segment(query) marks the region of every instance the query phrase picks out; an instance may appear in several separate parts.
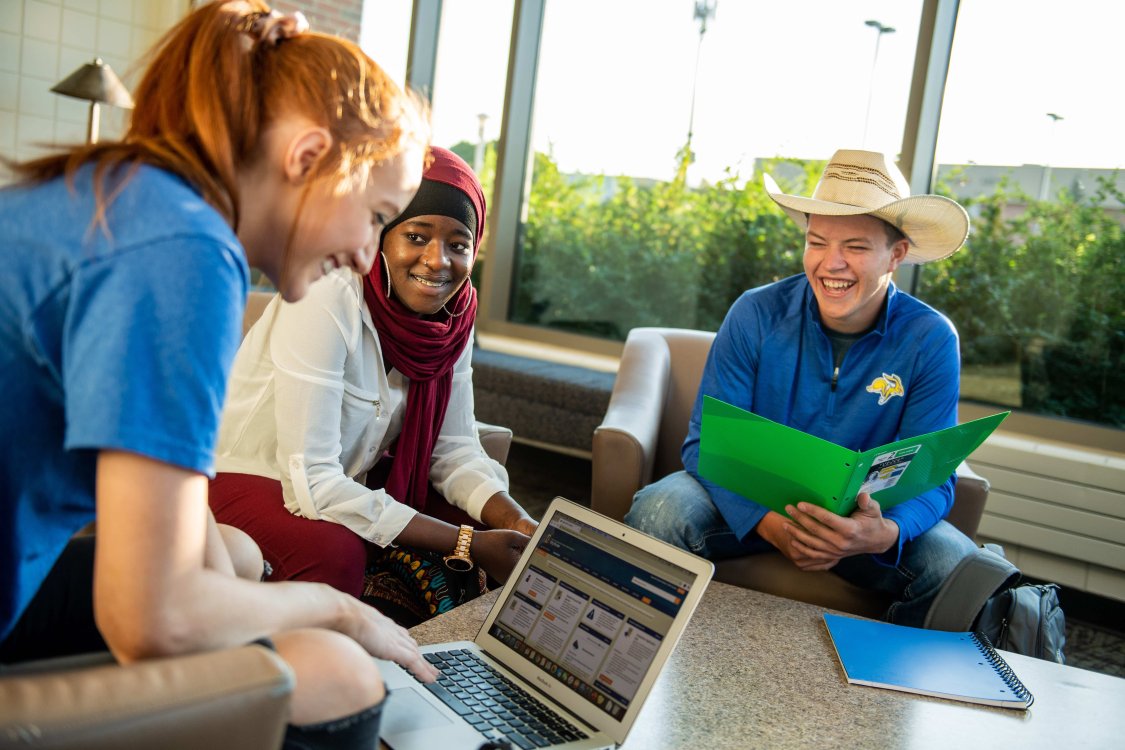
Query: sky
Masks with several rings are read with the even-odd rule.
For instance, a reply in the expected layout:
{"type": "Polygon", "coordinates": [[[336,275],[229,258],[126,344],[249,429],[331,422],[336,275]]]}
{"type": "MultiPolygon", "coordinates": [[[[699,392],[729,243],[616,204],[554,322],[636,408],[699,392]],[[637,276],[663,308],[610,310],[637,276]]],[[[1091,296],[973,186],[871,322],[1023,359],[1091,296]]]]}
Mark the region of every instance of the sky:
{"type": "MultiPolygon", "coordinates": [[[[538,73],[533,147],[551,153],[564,171],[669,178],[693,121],[694,179],[721,180],[729,167],[748,177],[755,159],[779,156],[827,159],[836,148],[865,148],[898,153],[912,73],[922,0],[719,0],[701,43],[692,0],[548,0],[538,73]],[[871,19],[896,30],[881,35],[866,22],[871,19]]],[[[1110,82],[1125,66],[1125,48],[1116,37],[1125,26],[1125,3],[1104,0],[961,0],[938,145],[938,162],[1100,168],[1125,167],[1125,100],[1110,82]]],[[[443,145],[477,139],[483,113],[485,140],[496,139],[500,130],[513,0],[444,0],[433,104],[434,142],[443,145]]],[[[410,0],[367,2],[363,44],[394,75],[404,75],[410,0]]]]}

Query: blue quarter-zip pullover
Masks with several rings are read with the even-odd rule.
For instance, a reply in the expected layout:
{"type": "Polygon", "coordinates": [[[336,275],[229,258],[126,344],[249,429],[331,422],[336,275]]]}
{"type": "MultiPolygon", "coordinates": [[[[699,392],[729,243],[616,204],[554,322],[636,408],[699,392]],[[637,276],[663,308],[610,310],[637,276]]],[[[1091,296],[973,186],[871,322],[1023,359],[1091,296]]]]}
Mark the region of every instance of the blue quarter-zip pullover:
{"type": "MultiPolygon", "coordinates": [[[[730,309],[717,335],[707,360],[682,453],[685,469],[703,485],[735,534],[744,540],[768,511],[765,507],[701,478],[697,470],[703,395],[708,395],[857,451],[956,425],[960,367],[958,335],[952,323],[939,312],[891,285],[874,329],[851,346],[837,371],[830,342],[821,323],[817,302],[805,275],[801,274],[745,292],[730,309]],[[888,395],[878,387],[896,375],[902,385],[901,394],[888,395]]],[[[885,512],[900,528],[898,544],[879,558],[889,564],[897,560],[903,544],[924,533],[947,515],[953,501],[954,476],[942,485],[885,512]]]]}

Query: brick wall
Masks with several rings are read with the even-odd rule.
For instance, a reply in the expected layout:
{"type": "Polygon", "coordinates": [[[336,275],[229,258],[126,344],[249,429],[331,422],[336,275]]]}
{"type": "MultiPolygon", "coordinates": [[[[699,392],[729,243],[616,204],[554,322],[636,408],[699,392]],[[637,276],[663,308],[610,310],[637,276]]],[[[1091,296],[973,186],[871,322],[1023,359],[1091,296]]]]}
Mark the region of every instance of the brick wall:
{"type": "Polygon", "coordinates": [[[299,0],[292,2],[283,0],[270,3],[271,7],[283,13],[301,10],[308,19],[312,30],[319,32],[337,35],[357,43],[359,39],[363,0],[299,0]]]}

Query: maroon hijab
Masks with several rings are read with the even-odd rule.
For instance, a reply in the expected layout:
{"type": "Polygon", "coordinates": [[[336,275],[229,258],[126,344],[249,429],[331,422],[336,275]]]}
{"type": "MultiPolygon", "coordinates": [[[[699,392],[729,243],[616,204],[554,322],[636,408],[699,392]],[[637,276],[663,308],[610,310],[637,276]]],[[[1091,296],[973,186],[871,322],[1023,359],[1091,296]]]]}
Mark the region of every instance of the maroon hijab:
{"type": "MultiPolygon", "coordinates": [[[[445,417],[452,389],[453,368],[469,340],[475,320],[477,305],[476,293],[468,279],[445,305],[456,317],[443,311],[429,318],[419,317],[395,298],[387,296],[387,281],[381,251],[364,282],[364,295],[386,360],[409,379],[402,431],[393,450],[393,459],[385,489],[394,498],[420,511],[425,510],[432,452],[445,417]]],[[[425,203],[425,210],[418,210],[427,180],[458,188],[467,197],[477,213],[473,254],[475,260],[484,230],[486,205],[480,183],[466,162],[452,152],[439,147],[431,147],[432,162],[423,174],[423,188],[399,218],[383,230],[380,244],[388,231],[404,219],[423,214],[441,214],[460,218],[456,210],[446,214],[434,208],[432,201],[425,203]]]]}

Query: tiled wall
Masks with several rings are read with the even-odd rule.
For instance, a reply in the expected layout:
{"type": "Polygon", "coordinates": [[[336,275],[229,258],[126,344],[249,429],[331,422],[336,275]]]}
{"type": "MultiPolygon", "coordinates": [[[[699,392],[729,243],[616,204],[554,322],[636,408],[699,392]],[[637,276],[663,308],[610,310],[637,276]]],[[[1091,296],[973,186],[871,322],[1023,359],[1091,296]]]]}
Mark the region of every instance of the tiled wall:
{"type": "MultiPolygon", "coordinates": [[[[44,145],[84,142],[90,104],[50,92],[51,87],[87,62],[101,56],[132,91],[141,67],[137,62],[166,29],[182,17],[190,7],[190,0],[0,0],[0,155],[23,160],[44,153],[44,145]]],[[[120,136],[126,115],[125,111],[102,105],[100,133],[104,139],[120,136]]]]}

